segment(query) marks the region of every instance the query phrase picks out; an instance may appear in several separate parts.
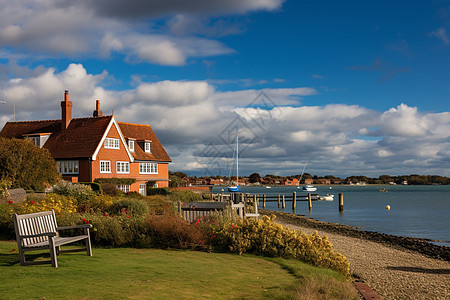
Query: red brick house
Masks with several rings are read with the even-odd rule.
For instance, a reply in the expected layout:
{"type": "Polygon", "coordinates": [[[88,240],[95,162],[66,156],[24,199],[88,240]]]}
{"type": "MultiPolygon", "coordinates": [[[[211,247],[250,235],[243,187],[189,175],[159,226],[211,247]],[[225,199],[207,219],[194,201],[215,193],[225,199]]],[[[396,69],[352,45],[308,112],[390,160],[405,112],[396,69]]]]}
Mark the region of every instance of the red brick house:
{"type": "Polygon", "coordinates": [[[292,179],[288,179],[282,182],[283,185],[288,186],[295,186],[299,185],[299,183],[298,179],[294,178],[292,179]]]}
{"type": "Polygon", "coordinates": [[[23,138],[32,140],[38,146],[48,149],[53,157],[57,162],[57,167],[64,179],[76,182],[91,182],[98,178],[132,178],[137,181],[130,185],[122,185],[118,187],[126,192],[133,191],[145,194],[147,181],[155,181],[158,187],[167,187],[169,179],[168,166],[171,160],[150,126],[137,124],[118,122],[114,115],[104,116],[100,108],[100,101],[97,99],[96,108],[92,117],[72,119],[72,103],[69,99],[68,91],[65,91],[64,101],[61,102],[62,114],[61,120],[53,120],[14,122],[7,122],[0,133],[0,137],[11,138],[23,138]]]}

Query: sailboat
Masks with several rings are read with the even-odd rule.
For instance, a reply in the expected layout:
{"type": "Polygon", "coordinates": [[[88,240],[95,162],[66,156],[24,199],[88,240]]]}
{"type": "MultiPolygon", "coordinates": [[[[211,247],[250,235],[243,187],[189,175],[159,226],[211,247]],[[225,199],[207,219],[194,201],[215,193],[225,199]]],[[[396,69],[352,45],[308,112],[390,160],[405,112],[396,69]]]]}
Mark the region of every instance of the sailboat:
{"type": "MultiPolygon", "coordinates": [[[[317,188],[315,187],[311,184],[306,184],[306,185],[302,187],[298,186],[299,190],[301,187],[303,191],[307,191],[309,192],[313,191],[317,191],[317,188]]],[[[305,170],[308,163],[309,162],[306,162],[299,180],[299,185],[301,181],[301,180],[305,170]]]]}
{"type": "MultiPolygon", "coordinates": [[[[236,186],[229,186],[228,189],[229,192],[241,192],[241,191],[238,180],[239,180],[239,155],[238,136],[236,136],[236,186]]],[[[230,177],[231,179],[231,176],[230,177]]]]}

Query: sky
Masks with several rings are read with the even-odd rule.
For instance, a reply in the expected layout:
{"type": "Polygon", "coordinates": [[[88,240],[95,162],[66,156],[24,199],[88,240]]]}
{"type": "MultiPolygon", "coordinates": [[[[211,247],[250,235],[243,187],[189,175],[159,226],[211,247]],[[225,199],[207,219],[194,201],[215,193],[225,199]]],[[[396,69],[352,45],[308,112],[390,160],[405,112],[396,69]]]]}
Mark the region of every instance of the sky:
{"type": "Polygon", "coordinates": [[[287,176],[300,173],[307,162],[306,172],[318,176],[332,175],[342,177],[357,175],[367,176],[420,174],[450,176],[450,2],[445,0],[401,1],[200,0],[127,0],[78,0],[0,0],[0,128],[7,122],[61,118],[60,104],[65,90],[69,90],[74,117],[91,117],[97,98],[105,115],[113,113],[119,121],[151,125],[173,161],[170,171],[182,171],[192,176],[231,175],[235,137],[239,136],[239,173],[244,176],[253,173],[287,176]]]}

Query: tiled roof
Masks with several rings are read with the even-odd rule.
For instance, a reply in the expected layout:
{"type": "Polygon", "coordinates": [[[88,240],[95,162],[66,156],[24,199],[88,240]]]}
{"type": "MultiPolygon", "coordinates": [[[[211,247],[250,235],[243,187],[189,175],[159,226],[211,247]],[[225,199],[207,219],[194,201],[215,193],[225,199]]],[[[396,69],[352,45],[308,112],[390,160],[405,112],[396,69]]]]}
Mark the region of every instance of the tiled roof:
{"type": "Polygon", "coordinates": [[[161,144],[155,133],[149,125],[132,124],[130,123],[118,122],[120,128],[125,139],[131,138],[136,140],[135,148],[135,152],[132,152],[133,157],[137,160],[149,160],[165,162],[171,162],[170,158],[161,144]],[[151,153],[147,153],[137,144],[141,141],[151,141],[151,153]]]}
{"type": "Polygon", "coordinates": [[[53,158],[57,159],[70,158],[83,158],[92,157],[107,127],[111,120],[112,116],[107,116],[103,117],[79,118],[72,119],[66,131],[62,134],[61,125],[61,120],[28,121],[24,122],[7,122],[0,133],[0,137],[15,138],[21,138],[25,135],[29,134],[48,133],[52,133],[50,137],[44,145],[50,152],[53,158]]]}
{"type": "MultiPolygon", "coordinates": [[[[0,137],[13,138],[23,138],[24,135],[44,133],[51,133],[50,137],[44,145],[50,152],[53,158],[58,159],[83,158],[92,157],[100,142],[113,116],[105,116],[103,117],[98,117],[78,118],[72,119],[66,131],[62,134],[61,125],[61,120],[25,121],[26,122],[7,122],[0,133],[0,137]]],[[[126,139],[131,138],[136,140],[136,142],[145,141],[151,141],[151,153],[146,153],[137,143],[135,146],[135,152],[131,153],[136,160],[146,160],[166,162],[171,162],[170,158],[164,149],[159,140],[149,125],[132,124],[128,123],[118,122],[120,128],[123,134],[126,139]]]]}

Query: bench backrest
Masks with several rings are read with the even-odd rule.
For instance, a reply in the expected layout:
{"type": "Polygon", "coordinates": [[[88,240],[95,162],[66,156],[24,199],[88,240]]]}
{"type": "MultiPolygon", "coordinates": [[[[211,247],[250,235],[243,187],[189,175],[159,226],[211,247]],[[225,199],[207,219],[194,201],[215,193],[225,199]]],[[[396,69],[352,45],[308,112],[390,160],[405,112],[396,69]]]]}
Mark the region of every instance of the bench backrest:
{"type": "MultiPolygon", "coordinates": [[[[32,235],[36,234],[53,232],[57,233],[57,225],[55,215],[53,210],[51,211],[41,212],[29,214],[20,215],[16,214],[14,216],[14,223],[16,235],[17,240],[19,241],[19,237],[23,235],[32,235]]],[[[42,237],[26,238],[22,240],[24,246],[49,240],[47,236],[42,237]]]]}

